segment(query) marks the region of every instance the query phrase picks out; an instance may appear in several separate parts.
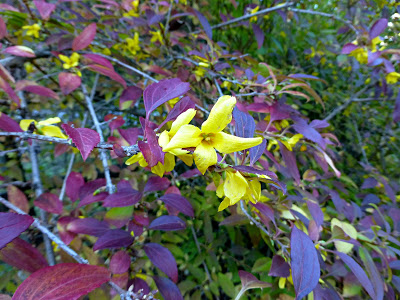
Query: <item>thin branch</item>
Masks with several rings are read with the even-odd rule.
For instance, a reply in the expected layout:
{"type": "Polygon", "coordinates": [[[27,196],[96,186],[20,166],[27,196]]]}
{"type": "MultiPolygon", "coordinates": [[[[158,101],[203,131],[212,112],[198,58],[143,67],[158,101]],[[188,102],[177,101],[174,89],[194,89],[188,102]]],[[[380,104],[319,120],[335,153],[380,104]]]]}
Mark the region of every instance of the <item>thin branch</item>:
{"type": "Polygon", "coordinates": [[[361,152],[364,159],[364,162],[369,165],[371,165],[370,164],[367,157],[365,150],[363,146],[362,140],[358,127],[357,123],[354,118],[353,121],[353,125],[356,132],[356,134],[358,141],[359,148],[361,149],[361,152]]]}
{"type": "Polygon", "coordinates": [[[396,101],[396,99],[390,99],[380,98],[376,98],[370,97],[372,98],[359,98],[353,99],[353,102],[362,102],[379,101],[383,102],[386,101],[396,101]]]}
{"type": "MultiPolygon", "coordinates": [[[[103,133],[96,114],[93,105],[92,100],[92,96],[94,96],[93,88],[94,89],[96,89],[99,74],[96,74],[95,82],[93,86],[91,96],[89,96],[89,95],[84,84],[82,84],[82,89],[85,97],[89,112],[94,123],[96,130],[100,137],[100,142],[104,142],[104,138],[103,133]]],[[[106,179],[107,191],[111,194],[115,191],[115,187],[112,183],[110,172],[108,164],[108,159],[107,154],[104,150],[100,150],[100,157],[103,165],[105,178],[106,179]]]]}
{"type": "MultiPolygon", "coordinates": [[[[76,148],[76,145],[73,143],[68,139],[59,138],[35,134],[24,132],[0,132],[0,136],[12,136],[19,137],[23,139],[32,139],[50,142],[52,143],[56,143],[68,145],[76,148]]],[[[122,146],[123,151],[124,151],[127,156],[132,156],[140,152],[140,151],[137,145],[132,145],[130,146],[122,146]]],[[[107,150],[113,150],[113,144],[109,144],[104,142],[101,142],[95,146],[95,148],[107,150]]]]}
{"type": "Polygon", "coordinates": [[[9,153],[17,152],[21,152],[21,153],[29,149],[27,148],[29,147],[21,147],[14,149],[10,150],[0,151],[0,156],[3,156],[9,153]]]}
{"type": "Polygon", "coordinates": [[[166,38],[167,36],[167,34],[169,30],[169,24],[171,16],[172,7],[173,5],[173,1],[170,1],[170,4],[167,15],[165,28],[164,35],[166,38]]]}
{"type": "Polygon", "coordinates": [[[31,182],[14,181],[12,182],[11,182],[0,184],[0,189],[3,188],[5,188],[9,186],[10,185],[12,185],[22,187],[31,186],[31,182]]]}
{"type": "Polygon", "coordinates": [[[217,88],[218,92],[220,96],[223,96],[223,93],[221,88],[216,78],[214,76],[214,81],[217,88]]]}
{"type": "Polygon", "coordinates": [[[301,9],[291,8],[288,9],[294,12],[309,14],[314,15],[318,15],[334,19],[341,22],[346,24],[349,27],[356,33],[358,34],[359,32],[351,22],[347,20],[345,20],[335,15],[317,11],[301,9]]]}
{"type": "MultiPolygon", "coordinates": [[[[199,255],[201,254],[201,250],[200,245],[198,241],[196,233],[194,228],[192,224],[191,228],[192,234],[198,251],[199,255]]],[[[207,275],[207,277],[210,283],[212,282],[212,277],[211,279],[210,273],[207,266],[205,262],[203,261],[202,263],[205,271],[207,275]]]]}

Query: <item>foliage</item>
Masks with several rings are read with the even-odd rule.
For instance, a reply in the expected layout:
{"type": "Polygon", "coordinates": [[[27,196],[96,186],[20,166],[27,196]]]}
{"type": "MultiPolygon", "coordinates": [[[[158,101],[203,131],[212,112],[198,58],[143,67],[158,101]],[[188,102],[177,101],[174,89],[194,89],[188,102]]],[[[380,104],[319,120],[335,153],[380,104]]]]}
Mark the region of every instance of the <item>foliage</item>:
{"type": "Polygon", "coordinates": [[[399,69],[400,6],[393,1],[204,1],[110,1],[7,1],[0,6],[1,55],[0,60],[0,194],[0,282],[1,298],[26,299],[50,298],[77,299],[84,295],[91,299],[222,299],[246,297],[250,299],[302,299],[308,295],[314,299],[370,298],[375,299],[399,299],[400,265],[399,149],[400,95],[398,91],[399,69]]]}

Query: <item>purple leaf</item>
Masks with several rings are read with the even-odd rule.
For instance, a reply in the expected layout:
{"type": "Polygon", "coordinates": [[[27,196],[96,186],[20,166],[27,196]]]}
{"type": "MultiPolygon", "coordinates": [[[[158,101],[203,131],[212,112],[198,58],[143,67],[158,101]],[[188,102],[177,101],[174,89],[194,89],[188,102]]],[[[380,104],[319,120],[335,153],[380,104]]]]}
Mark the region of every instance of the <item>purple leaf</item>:
{"type": "Polygon", "coordinates": [[[293,177],[297,184],[300,184],[300,174],[297,166],[295,154],[294,152],[288,150],[283,144],[279,142],[280,147],[280,151],[284,162],[291,176],[293,177]]]}
{"type": "Polygon", "coordinates": [[[3,19],[0,16],[0,39],[2,39],[8,35],[6,25],[3,19]]]}
{"type": "Polygon", "coordinates": [[[260,202],[254,203],[250,202],[250,204],[258,210],[260,211],[260,213],[267,217],[275,224],[274,210],[267,205],[267,204],[260,202]]]}
{"type": "Polygon", "coordinates": [[[186,215],[193,218],[194,217],[194,213],[193,208],[190,202],[184,197],[178,194],[174,193],[164,194],[161,198],[157,199],[162,201],[169,206],[170,206],[176,209],[186,215]]]}
{"type": "Polygon", "coordinates": [[[85,62],[89,65],[93,64],[97,64],[105,67],[111,70],[114,70],[114,68],[111,62],[105,58],[97,54],[91,53],[87,54],[84,54],[83,57],[88,60],[90,61],[85,62]]]}
{"type": "Polygon", "coordinates": [[[160,217],[159,217],[151,222],[150,226],[148,228],[152,230],[160,230],[169,231],[182,230],[186,228],[186,224],[183,220],[176,216],[165,215],[160,217]]]}
{"type": "Polygon", "coordinates": [[[240,165],[238,166],[233,166],[232,168],[243,173],[253,174],[264,175],[274,179],[277,179],[277,175],[274,173],[270,171],[257,169],[258,168],[248,166],[240,165]]]}
{"type": "Polygon", "coordinates": [[[24,57],[31,57],[29,58],[35,57],[35,54],[33,50],[25,46],[12,46],[3,50],[3,53],[5,53],[17,56],[24,57]]]}
{"type": "MultiPolygon", "coordinates": [[[[9,132],[23,132],[18,123],[4,113],[2,112],[0,112],[0,130],[6,131],[9,132]]],[[[1,82],[1,78],[0,80],[1,82]]]]}
{"type": "Polygon", "coordinates": [[[318,227],[322,225],[324,217],[324,215],[318,203],[313,202],[311,201],[307,201],[307,205],[310,212],[312,216],[318,227]]]}
{"type": "Polygon", "coordinates": [[[67,229],[68,224],[74,220],[78,219],[74,217],[64,216],[65,217],[60,217],[57,222],[57,229],[60,237],[63,242],[68,245],[69,244],[70,244],[73,239],[77,236],[77,234],[69,231],[67,229]]]}
{"type": "Polygon", "coordinates": [[[361,188],[362,189],[366,189],[373,188],[377,186],[378,182],[375,178],[371,177],[370,177],[366,179],[365,180],[362,185],[361,188]]]}
{"type": "Polygon", "coordinates": [[[85,185],[84,179],[81,173],[75,172],[71,172],[68,177],[66,181],[66,192],[67,196],[71,199],[72,202],[75,202],[79,197],[79,192],[81,187],[85,185]]]}
{"type": "Polygon", "coordinates": [[[61,201],[58,197],[57,195],[50,193],[43,193],[34,201],[34,205],[50,213],[58,214],[62,214],[63,210],[63,206],[61,201]]]}
{"type": "Polygon", "coordinates": [[[92,64],[88,66],[89,69],[95,72],[106,76],[121,84],[125,89],[126,87],[126,83],[124,79],[113,69],[97,64],[92,64]]]}
{"type": "Polygon", "coordinates": [[[38,10],[40,15],[43,20],[47,20],[49,19],[51,14],[56,8],[56,4],[48,3],[42,0],[34,0],[33,2],[38,10]]]}
{"type": "Polygon", "coordinates": [[[109,267],[110,271],[114,274],[122,274],[128,271],[131,263],[131,259],[128,253],[122,250],[120,250],[113,255],[110,261],[109,267]]]}
{"type": "Polygon", "coordinates": [[[254,136],[255,128],[255,122],[253,117],[250,114],[240,111],[236,106],[233,111],[233,117],[235,121],[235,132],[237,136],[245,138],[251,138],[254,136]]]}
{"type": "Polygon", "coordinates": [[[300,118],[299,118],[293,126],[293,127],[297,132],[301,134],[306,138],[318,144],[322,149],[326,149],[326,145],[324,140],[320,133],[311,126],[304,120],[300,118]]]}
{"type": "Polygon", "coordinates": [[[171,184],[169,180],[168,179],[164,177],[160,178],[161,177],[152,176],[154,177],[150,177],[147,182],[144,189],[144,192],[161,191],[167,189],[170,185],[171,184]]]}
{"type": "Polygon", "coordinates": [[[29,92],[42,96],[59,100],[59,98],[57,94],[55,92],[48,88],[42,86],[36,85],[27,85],[22,88],[23,91],[25,91],[29,92]]]}
{"type": "Polygon", "coordinates": [[[119,128],[118,131],[123,138],[131,145],[135,145],[137,142],[138,137],[141,130],[141,128],[133,128],[123,129],[119,128]]]}
{"type": "Polygon", "coordinates": [[[400,260],[395,260],[397,261],[391,261],[389,264],[390,268],[397,270],[400,270],[400,260]]]}
{"type": "Polygon", "coordinates": [[[160,128],[167,122],[174,120],[181,114],[187,110],[193,108],[195,108],[195,104],[189,97],[185,96],[177,103],[175,105],[169,113],[167,117],[158,127],[159,128],[160,128]]]}
{"type": "Polygon", "coordinates": [[[295,226],[293,226],[290,243],[291,249],[291,265],[293,282],[296,294],[296,299],[301,299],[307,295],[317,286],[320,275],[320,267],[317,252],[313,243],[309,237],[295,226]]]}
{"type": "Polygon", "coordinates": [[[290,274],[290,267],[288,263],[282,257],[278,255],[274,255],[269,273],[268,272],[268,276],[283,277],[288,277],[290,274]]]}
{"type": "Polygon", "coordinates": [[[168,249],[158,244],[154,243],[148,243],[143,246],[143,248],[146,254],[154,265],[166,274],[175,284],[178,280],[178,272],[177,265],[175,259],[171,253],[168,249]]]}
{"type": "Polygon", "coordinates": [[[103,205],[105,207],[122,207],[134,205],[140,201],[142,197],[142,193],[132,188],[128,189],[129,188],[125,188],[115,193],[110,195],[104,200],[103,205]]]}
{"type": "Polygon", "coordinates": [[[11,99],[12,100],[16,103],[19,108],[20,105],[20,100],[19,98],[8,82],[6,81],[1,77],[0,78],[0,89],[3,89],[11,99]]]}
{"type": "Polygon", "coordinates": [[[130,86],[125,89],[124,90],[121,95],[120,98],[119,106],[121,110],[129,107],[133,107],[138,99],[140,99],[143,93],[142,89],[135,86],[130,86]]]}
{"type": "Polygon", "coordinates": [[[172,99],[180,96],[186,93],[190,88],[189,83],[183,82],[177,78],[171,79],[166,79],[159,82],[149,85],[144,91],[143,95],[144,103],[146,111],[146,119],[148,119],[151,113],[159,106],[168,101],[172,99]]]}
{"type": "Polygon", "coordinates": [[[359,47],[359,46],[356,45],[352,43],[348,43],[343,46],[342,51],[341,53],[344,54],[349,54],[353,51],[359,47]]]}
{"type": "Polygon", "coordinates": [[[202,13],[195,9],[193,9],[194,14],[196,15],[200,22],[202,26],[203,27],[206,34],[211,41],[212,39],[212,29],[208,21],[204,15],[202,13]]]}
{"type": "Polygon", "coordinates": [[[388,24],[388,20],[385,18],[384,18],[377,20],[372,26],[369,32],[369,36],[370,40],[380,35],[386,28],[388,24]]]}
{"type": "Polygon", "coordinates": [[[167,278],[158,276],[153,276],[153,278],[161,294],[165,300],[183,300],[183,297],[179,289],[172,281],[167,278]]]}
{"type": "Polygon", "coordinates": [[[371,297],[373,299],[375,299],[375,293],[373,289],[373,286],[370,280],[367,276],[365,272],[354,259],[344,253],[335,251],[335,252],[340,258],[350,269],[364,288],[368,293],[371,297]]]}
{"type": "Polygon", "coordinates": [[[375,263],[369,253],[365,249],[365,248],[360,247],[359,249],[359,253],[362,260],[365,266],[370,278],[371,278],[374,289],[376,295],[375,300],[383,300],[384,294],[384,283],[380,274],[375,264],[375,263]]]}
{"type": "Polygon", "coordinates": [[[38,250],[29,243],[19,238],[15,238],[12,242],[8,243],[4,248],[0,250],[0,260],[4,261],[4,262],[21,270],[24,270],[30,273],[32,273],[40,269],[48,266],[48,263],[39,250],[38,250]]]}
{"type": "Polygon", "coordinates": [[[129,286],[133,285],[133,292],[139,292],[141,289],[144,294],[149,294],[150,292],[150,288],[147,283],[147,282],[140,278],[136,277],[133,280],[128,283],[128,287],[129,286]]]}
{"type": "Polygon", "coordinates": [[[27,215],[23,215],[14,213],[0,213],[0,250],[7,244],[20,235],[24,231],[32,224],[34,220],[31,216],[27,215]]]}
{"type": "Polygon", "coordinates": [[[159,162],[163,164],[164,162],[164,158],[165,154],[162,150],[162,149],[158,143],[158,139],[156,134],[153,129],[146,125],[145,131],[147,139],[147,143],[142,142],[138,143],[139,149],[141,150],[144,157],[150,168],[151,167],[156,166],[159,162]]]}
{"type": "Polygon", "coordinates": [[[116,248],[127,247],[132,244],[132,243],[134,239],[129,232],[119,229],[109,229],[104,235],[100,236],[96,242],[93,246],[94,251],[102,249],[111,248],[116,248]]]}
{"type": "Polygon", "coordinates": [[[93,218],[85,218],[83,219],[78,219],[74,220],[67,225],[66,229],[71,232],[79,234],[85,234],[99,237],[106,233],[109,229],[109,225],[105,221],[101,221],[93,218]]]}
{"type": "Polygon", "coordinates": [[[267,140],[263,139],[262,143],[254,147],[250,148],[249,152],[250,158],[250,166],[252,166],[257,162],[264,152],[266,148],[266,141],[267,140]]]}
{"type": "Polygon", "coordinates": [[[78,51],[83,49],[90,45],[94,38],[96,34],[96,31],[97,27],[96,23],[92,23],[86,27],[78,36],[74,38],[72,45],[72,50],[74,51],[78,51]]]}
{"type": "Polygon", "coordinates": [[[252,274],[242,270],[238,270],[240,271],[238,273],[240,278],[242,286],[240,293],[243,293],[247,290],[257,288],[261,288],[272,287],[271,283],[264,282],[259,280],[253,275],[252,274]]]}
{"type": "Polygon", "coordinates": [[[397,96],[394,109],[393,114],[393,121],[396,122],[400,122],[400,91],[397,96]]]}
{"type": "Polygon", "coordinates": [[[58,76],[60,88],[62,93],[65,95],[69,94],[78,88],[81,84],[81,77],[75,74],[71,73],[61,72],[58,76]]]}
{"type": "Polygon", "coordinates": [[[97,144],[100,143],[100,138],[99,134],[95,131],[91,129],[87,128],[74,128],[66,124],[62,124],[61,126],[77,147],[81,153],[83,159],[85,162],[89,155],[97,144]]]}
{"type": "Polygon", "coordinates": [[[95,195],[91,194],[88,195],[79,202],[78,208],[79,208],[86,205],[97,202],[103,201],[108,195],[108,193],[106,192],[102,192],[100,193],[95,195]]]}
{"type": "Polygon", "coordinates": [[[265,36],[263,32],[259,26],[255,24],[252,24],[253,33],[254,33],[257,43],[258,47],[259,50],[262,47],[264,42],[265,36]]]}

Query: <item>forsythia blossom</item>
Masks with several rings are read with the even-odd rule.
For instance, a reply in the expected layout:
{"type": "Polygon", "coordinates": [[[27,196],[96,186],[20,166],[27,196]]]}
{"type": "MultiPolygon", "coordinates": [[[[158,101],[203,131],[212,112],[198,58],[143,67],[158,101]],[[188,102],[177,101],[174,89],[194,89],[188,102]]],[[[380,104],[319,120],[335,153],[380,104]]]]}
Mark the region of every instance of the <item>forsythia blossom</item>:
{"type": "Polygon", "coordinates": [[[262,142],[262,138],[243,138],[235,136],[222,132],[232,120],[232,112],[236,102],[236,98],[229,96],[221,96],[212,109],[208,118],[202,125],[201,129],[195,126],[186,124],[181,126],[169,142],[163,149],[164,152],[170,152],[171,150],[195,147],[194,155],[194,159],[197,167],[203,175],[209,167],[217,163],[217,155],[216,150],[222,153],[231,153],[251,148],[258,145],[262,142]]]}
{"type": "Polygon", "coordinates": [[[72,53],[71,57],[68,57],[64,55],[60,54],[59,57],[64,63],[63,66],[64,69],[69,69],[78,66],[79,62],[80,55],[78,53],[74,52],[75,53],[72,53]]]}
{"type": "Polygon", "coordinates": [[[34,36],[36,38],[40,37],[39,36],[39,32],[41,28],[42,27],[38,24],[34,24],[32,25],[27,25],[22,27],[22,29],[26,30],[26,35],[30,36],[34,36]]]}
{"type": "Polygon", "coordinates": [[[400,78],[400,73],[396,72],[391,72],[386,75],[386,80],[388,84],[393,84],[397,83],[397,82],[400,78]]]}
{"type": "Polygon", "coordinates": [[[32,119],[24,119],[20,121],[20,126],[22,130],[27,131],[29,127],[29,126],[32,122],[34,123],[36,128],[35,133],[36,133],[48,136],[62,138],[67,139],[68,137],[64,134],[62,132],[60,128],[56,126],[52,125],[57,123],[61,122],[60,118],[56,117],[54,118],[50,118],[46,120],[38,122],[32,119]]]}

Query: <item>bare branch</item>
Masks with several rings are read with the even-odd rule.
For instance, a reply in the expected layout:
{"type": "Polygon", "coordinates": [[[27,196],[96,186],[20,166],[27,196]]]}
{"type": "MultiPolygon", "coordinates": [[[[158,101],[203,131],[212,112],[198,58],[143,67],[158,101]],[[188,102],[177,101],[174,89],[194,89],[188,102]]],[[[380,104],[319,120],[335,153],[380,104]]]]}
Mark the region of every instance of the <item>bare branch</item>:
{"type": "Polygon", "coordinates": [[[2,188],[6,188],[7,186],[12,185],[22,187],[30,186],[31,184],[31,182],[14,181],[12,182],[4,183],[0,185],[0,189],[2,188]]]}

